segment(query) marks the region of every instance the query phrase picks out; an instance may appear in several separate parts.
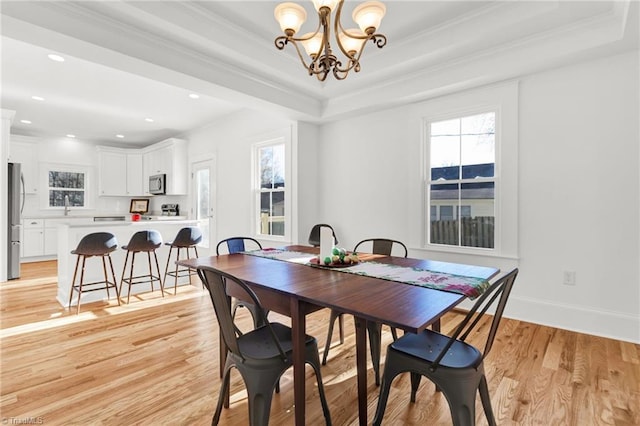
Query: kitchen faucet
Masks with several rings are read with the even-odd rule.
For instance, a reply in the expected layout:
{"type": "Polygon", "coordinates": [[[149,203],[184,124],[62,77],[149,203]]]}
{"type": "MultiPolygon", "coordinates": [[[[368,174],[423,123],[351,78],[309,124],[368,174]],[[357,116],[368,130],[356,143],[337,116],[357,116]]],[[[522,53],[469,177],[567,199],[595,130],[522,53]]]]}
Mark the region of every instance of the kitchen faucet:
{"type": "Polygon", "coordinates": [[[67,216],[68,216],[69,212],[69,197],[70,196],[66,195],[64,197],[64,215],[67,216]]]}

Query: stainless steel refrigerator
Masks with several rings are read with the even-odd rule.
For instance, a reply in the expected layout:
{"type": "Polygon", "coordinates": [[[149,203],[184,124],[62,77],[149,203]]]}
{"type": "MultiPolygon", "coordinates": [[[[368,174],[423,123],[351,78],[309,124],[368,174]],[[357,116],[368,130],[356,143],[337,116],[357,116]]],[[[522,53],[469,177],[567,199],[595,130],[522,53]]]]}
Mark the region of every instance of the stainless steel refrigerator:
{"type": "Polygon", "coordinates": [[[7,275],[7,279],[15,279],[20,277],[20,245],[21,215],[24,199],[24,189],[23,180],[21,172],[21,164],[17,163],[8,163],[8,237],[7,258],[8,262],[7,275]]]}

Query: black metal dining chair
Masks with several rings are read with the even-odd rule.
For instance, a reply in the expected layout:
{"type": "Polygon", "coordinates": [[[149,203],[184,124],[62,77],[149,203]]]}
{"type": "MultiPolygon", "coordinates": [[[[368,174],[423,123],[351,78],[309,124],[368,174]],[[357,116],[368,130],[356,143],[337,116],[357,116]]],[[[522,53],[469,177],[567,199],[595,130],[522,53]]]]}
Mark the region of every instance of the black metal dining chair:
{"type": "MultiPolygon", "coordinates": [[[[394,250],[394,247],[398,247],[398,253],[406,258],[409,253],[405,244],[399,241],[385,238],[368,238],[357,243],[353,251],[357,253],[361,247],[370,247],[367,253],[379,254],[390,256],[394,250]]],[[[382,323],[371,321],[367,321],[367,328],[369,336],[370,348],[370,352],[375,375],[375,381],[376,385],[380,385],[380,366],[382,331],[382,323]]],[[[328,334],[323,355],[322,364],[326,365],[328,355],[332,338],[334,325],[336,318],[339,322],[340,344],[344,343],[343,326],[343,313],[332,308],[329,323],[328,334]]],[[[394,340],[398,338],[396,328],[391,328],[392,335],[394,340]]]]}
{"type": "MultiPolygon", "coordinates": [[[[262,249],[261,243],[256,239],[249,237],[231,237],[219,241],[216,247],[216,255],[224,254],[225,250],[222,249],[226,247],[226,253],[231,254],[240,253],[246,251],[248,246],[249,249],[262,249]]],[[[239,300],[234,298],[233,300],[232,315],[235,319],[236,312],[239,307],[243,307],[249,310],[252,316],[255,328],[257,328],[264,324],[261,322],[263,316],[258,313],[255,306],[248,302],[239,300]]],[[[268,316],[268,312],[265,312],[264,317],[268,316]]]]}
{"type": "MultiPolygon", "coordinates": [[[[199,267],[198,273],[209,292],[215,311],[222,337],[227,349],[227,353],[222,384],[212,425],[219,423],[223,406],[228,408],[231,369],[236,367],[244,381],[248,396],[249,424],[253,426],[268,426],[272,396],[280,377],[293,363],[292,328],[276,322],[271,322],[263,315],[262,326],[243,334],[235,323],[231,313],[231,306],[229,293],[232,288],[234,294],[243,293],[242,300],[250,300],[252,304],[259,308],[258,313],[265,312],[257,296],[246,283],[236,277],[213,268],[199,267]]],[[[314,337],[305,334],[305,362],[312,367],[316,375],[319,396],[326,424],[331,425],[331,419],[321,376],[317,342],[314,337]]]]}
{"type": "Polygon", "coordinates": [[[399,373],[411,372],[411,392],[410,401],[415,403],[416,393],[422,376],[429,378],[444,395],[448,401],[454,426],[467,426],[475,424],[475,408],[476,394],[479,393],[486,417],[490,426],[497,425],[493,413],[484,370],[484,359],[489,353],[495,337],[508,299],[519,270],[514,269],[493,283],[477,300],[450,337],[431,330],[426,330],[418,334],[408,333],[388,346],[385,366],[376,413],[373,421],[373,425],[381,425],[392,381],[399,373]],[[469,337],[491,305],[498,301],[491,323],[483,352],[465,341],[469,337]]]}
{"type": "Polygon", "coordinates": [[[320,247],[320,228],[325,227],[330,228],[332,232],[335,244],[338,244],[338,240],[335,232],[332,226],[327,224],[317,224],[312,227],[309,235],[308,240],[309,245],[316,247],[320,247]]]}

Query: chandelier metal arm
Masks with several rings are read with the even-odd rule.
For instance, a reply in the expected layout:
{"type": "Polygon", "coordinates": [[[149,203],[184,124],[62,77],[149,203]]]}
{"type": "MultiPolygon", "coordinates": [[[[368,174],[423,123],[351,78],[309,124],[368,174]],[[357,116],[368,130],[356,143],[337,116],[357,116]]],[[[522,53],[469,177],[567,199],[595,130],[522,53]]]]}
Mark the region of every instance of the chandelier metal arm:
{"type": "Polygon", "coordinates": [[[335,40],[339,49],[348,60],[345,66],[337,58],[333,53],[330,45],[331,23],[331,10],[326,6],[321,7],[318,12],[319,20],[318,26],[314,32],[299,38],[294,37],[294,30],[286,30],[285,35],[277,37],[275,41],[276,47],[281,51],[289,43],[293,44],[300,60],[310,75],[315,75],[319,81],[324,81],[331,70],[337,80],[344,80],[351,70],[360,71],[360,59],[366,43],[369,39],[379,48],[385,47],[387,39],[383,34],[374,33],[375,27],[367,28],[362,35],[348,32],[342,27],[341,16],[344,0],[338,2],[333,29],[335,40]],[[308,41],[316,37],[322,29],[322,37],[317,52],[313,53],[307,52],[311,58],[311,62],[307,64],[298,44],[308,41]],[[361,49],[348,51],[340,40],[340,33],[354,40],[362,40],[361,49]]]}

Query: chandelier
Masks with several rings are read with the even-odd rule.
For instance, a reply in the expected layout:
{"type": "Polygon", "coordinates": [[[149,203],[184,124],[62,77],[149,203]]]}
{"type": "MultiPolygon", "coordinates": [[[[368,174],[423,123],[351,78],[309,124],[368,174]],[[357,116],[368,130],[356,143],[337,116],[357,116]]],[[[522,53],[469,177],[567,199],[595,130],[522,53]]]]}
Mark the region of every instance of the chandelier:
{"type": "Polygon", "coordinates": [[[282,51],[289,42],[294,46],[303,65],[310,75],[315,75],[319,81],[324,81],[331,71],[337,80],[344,80],[350,71],[360,72],[360,58],[366,42],[370,40],[380,48],[386,46],[386,38],[383,34],[375,34],[386,11],[384,4],[378,1],[368,1],[357,6],[351,15],[360,28],[354,29],[344,29],[341,23],[341,14],[344,0],[312,0],[319,17],[319,22],[315,32],[307,33],[298,38],[294,37],[306,19],[306,10],[298,4],[289,2],[280,4],[275,8],[274,15],[285,35],[277,37],[275,41],[276,47],[282,51]],[[331,34],[331,14],[335,11],[333,30],[336,44],[344,57],[344,61],[335,56],[330,44],[331,34]],[[307,65],[300,48],[301,43],[311,61],[307,65]]]}

